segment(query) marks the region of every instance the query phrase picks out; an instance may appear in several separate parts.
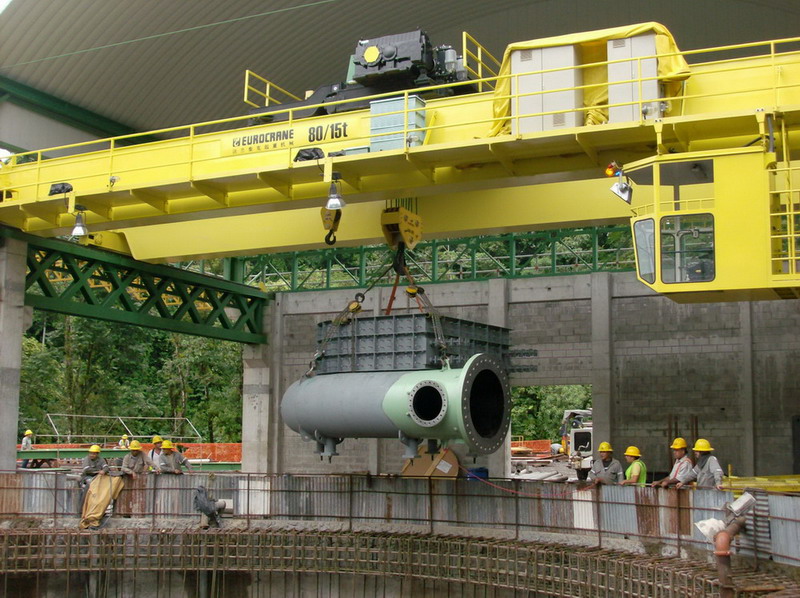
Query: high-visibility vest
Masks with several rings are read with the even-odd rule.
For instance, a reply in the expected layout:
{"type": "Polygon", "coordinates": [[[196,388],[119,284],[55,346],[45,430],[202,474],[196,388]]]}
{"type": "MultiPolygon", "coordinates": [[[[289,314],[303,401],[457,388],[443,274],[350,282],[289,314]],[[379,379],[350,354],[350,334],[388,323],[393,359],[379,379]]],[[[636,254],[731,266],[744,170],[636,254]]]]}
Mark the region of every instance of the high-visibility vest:
{"type": "Polygon", "coordinates": [[[626,470],[625,475],[626,480],[630,480],[632,475],[632,468],[635,463],[640,463],[640,472],[638,481],[636,485],[642,486],[646,486],[646,474],[647,472],[645,463],[640,459],[638,459],[631,463],[626,470]]]}

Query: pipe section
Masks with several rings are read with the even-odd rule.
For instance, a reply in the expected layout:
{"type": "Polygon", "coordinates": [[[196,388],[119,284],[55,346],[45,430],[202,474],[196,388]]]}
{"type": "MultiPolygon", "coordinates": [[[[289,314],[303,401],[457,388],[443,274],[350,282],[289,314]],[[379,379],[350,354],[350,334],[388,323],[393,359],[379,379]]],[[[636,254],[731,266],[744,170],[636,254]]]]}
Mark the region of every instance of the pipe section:
{"type": "Polygon", "coordinates": [[[732,579],[731,556],[730,548],[733,539],[745,526],[745,517],[737,517],[730,522],[726,527],[714,536],[714,552],[716,559],[721,598],[734,598],[735,594],[735,590],[732,579]]]}
{"type": "Polygon", "coordinates": [[[419,442],[423,439],[434,440],[443,443],[458,441],[465,443],[470,454],[488,454],[498,449],[506,436],[510,421],[510,394],[508,378],[498,358],[484,353],[471,356],[463,368],[455,369],[324,374],[298,380],[287,389],[280,404],[283,421],[306,440],[315,440],[318,454],[329,457],[336,455],[335,447],[346,438],[398,438],[407,446],[406,457],[416,456],[419,442]]]}

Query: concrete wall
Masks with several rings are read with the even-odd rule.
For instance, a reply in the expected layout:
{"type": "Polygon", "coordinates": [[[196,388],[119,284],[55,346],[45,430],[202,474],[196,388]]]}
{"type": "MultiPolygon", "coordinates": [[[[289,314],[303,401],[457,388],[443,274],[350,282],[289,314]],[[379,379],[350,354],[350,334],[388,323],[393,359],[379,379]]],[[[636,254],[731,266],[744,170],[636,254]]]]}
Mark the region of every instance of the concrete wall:
{"type": "MultiPolygon", "coordinates": [[[[98,139],[97,136],[75,128],[55,119],[9,102],[0,104],[0,148],[5,144],[28,150],[34,150],[90,141],[98,139]]],[[[68,155],[77,152],[68,150],[48,152],[46,156],[53,157],[68,155]]],[[[76,151],[94,151],[97,147],[85,147],[76,151]]]]}
{"type": "MultiPolygon", "coordinates": [[[[425,288],[434,305],[446,315],[496,324],[499,310],[504,310],[515,349],[538,349],[540,357],[516,363],[537,363],[538,371],[511,374],[511,385],[592,384],[596,423],[601,439],[610,439],[620,454],[629,443],[640,447],[651,470],[667,470],[669,435],[677,433],[693,441],[692,428],[711,441],[723,466],[741,475],[792,473],[790,416],[800,414],[800,303],[793,301],[681,305],[651,292],[626,273],[431,285],[425,288]]],[[[272,336],[273,363],[280,366],[270,400],[276,403],[284,390],[306,371],[315,348],[316,323],[332,318],[352,299],[353,291],[280,294],[273,306],[273,324],[280,333],[272,336]]],[[[311,445],[283,425],[279,433],[270,439],[270,450],[280,454],[275,471],[304,472],[352,472],[397,473],[401,466],[399,442],[391,440],[345,440],[332,464],[320,462],[311,445]]],[[[374,289],[366,298],[364,314],[370,314],[388,299],[388,289],[374,289]]],[[[397,310],[415,308],[404,299],[395,304],[397,310]]]]}

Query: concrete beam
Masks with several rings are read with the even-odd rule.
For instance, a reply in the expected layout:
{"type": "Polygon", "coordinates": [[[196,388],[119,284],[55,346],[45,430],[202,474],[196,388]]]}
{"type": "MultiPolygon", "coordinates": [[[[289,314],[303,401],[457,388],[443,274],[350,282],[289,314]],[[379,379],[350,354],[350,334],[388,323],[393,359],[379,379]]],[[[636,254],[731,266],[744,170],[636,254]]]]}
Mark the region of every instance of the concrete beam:
{"type": "Polygon", "coordinates": [[[0,238],[0,471],[16,470],[16,450],[19,414],[20,375],[25,314],[24,299],[27,248],[25,242],[8,238],[0,238]]]}

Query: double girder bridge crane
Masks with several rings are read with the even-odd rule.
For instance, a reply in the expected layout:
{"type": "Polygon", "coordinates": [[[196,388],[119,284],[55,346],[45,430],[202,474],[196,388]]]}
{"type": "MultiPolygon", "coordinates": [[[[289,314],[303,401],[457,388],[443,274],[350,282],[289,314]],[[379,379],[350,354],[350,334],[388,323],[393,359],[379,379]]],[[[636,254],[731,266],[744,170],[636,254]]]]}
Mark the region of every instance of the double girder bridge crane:
{"type": "MultiPolygon", "coordinates": [[[[651,23],[511,44],[499,62],[466,34],[461,55],[436,48],[453,76],[429,77],[433,70],[414,73],[420,87],[352,97],[328,93],[317,105],[291,96],[277,103],[278,87],[249,73],[245,95],[256,93],[259,107],[246,116],[15,154],[0,169],[0,223],[33,236],[68,236],[80,216],[89,232],[81,242],[154,263],[318,248],[324,237],[319,215],[332,189],[345,200],[335,237],[340,245],[353,246],[381,242],[381,216],[388,205],[410,199],[427,239],[624,223],[632,225],[639,281],[679,302],[790,298],[800,295],[800,65],[799,38],[681,53],[664,27],[651,23]]],[[[403,44],[382,39],[362,42],[351,64],[365,72],[404,68],[403,44]]]]}

